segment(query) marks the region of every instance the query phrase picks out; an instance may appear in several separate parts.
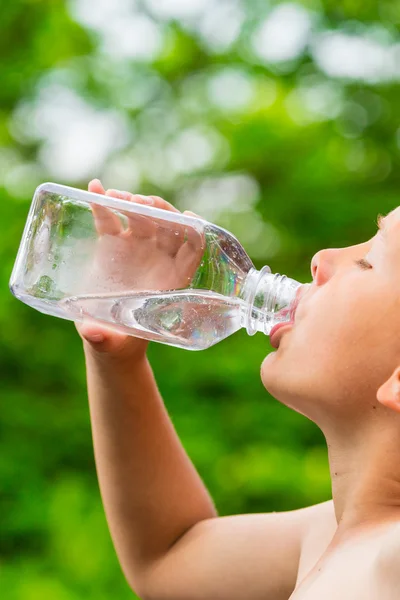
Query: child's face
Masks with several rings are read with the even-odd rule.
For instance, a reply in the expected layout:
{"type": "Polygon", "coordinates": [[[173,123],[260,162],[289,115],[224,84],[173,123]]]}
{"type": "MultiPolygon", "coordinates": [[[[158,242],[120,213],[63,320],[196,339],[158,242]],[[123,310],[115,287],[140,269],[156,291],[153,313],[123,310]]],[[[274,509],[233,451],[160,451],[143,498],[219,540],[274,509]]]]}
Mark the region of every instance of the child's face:
{"type": "Polygon", "coordinates": [[[328,410],[348,417],[359,412],[359,408],[376,405],[376,394],[379,387],[390,377],[393,371],[400,363],[400,206],[383,219],[380,230],[370,241],[346,248],[322,250],[315,255],[311,264],[313,282],[301,299],[295,317],[295,325],[283,333],[278,350],[267,356],[262,367],[262,378],[265,386],[272,395],[286,404],[314,419],[328,410]],[[367,262],[361,266],[354,263],[362,258],[367,262]]]}

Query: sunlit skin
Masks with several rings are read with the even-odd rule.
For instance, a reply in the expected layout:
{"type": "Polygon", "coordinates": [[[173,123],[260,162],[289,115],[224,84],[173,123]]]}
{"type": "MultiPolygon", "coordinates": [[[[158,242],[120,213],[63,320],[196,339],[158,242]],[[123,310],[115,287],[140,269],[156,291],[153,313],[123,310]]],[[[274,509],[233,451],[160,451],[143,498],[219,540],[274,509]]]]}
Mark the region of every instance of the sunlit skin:
{"type": "Polygon", "coordinates": [[[379,217],[380,229],[372,239],[364,243],[346,248],[322,250],[315,255],[311,264],[313,283],[303,296],[297,310],[294,326],[283,334],[278,351],[270,354],[263,363],[261,372],[264,385],[272,395],[282,402],[304,414],[320,426],[326,437],[330,454],[336,514],[343,528],[357,525],[366,518],[371,521],[381,520],[384,513],[388,518],[397,516],[397,511],[400,506],[400,463],[398,455],[400,438],[400,287],[399,269],[400,257],[400,209],[396,209],[385,218],[379,217]],[[376,510],[359,508],[357,496],[376,500],[376,510]],[[361,485],[364,472],[367,480],[361,485]],[[376,475],[370,479],[375,468],[376,475]]]}
{"type": "MultiPolygon", "coordinates": [[[[275,398],[314,421],[322,429],[327,441],[332,482],[333,501],[289,512],[218,518],[213,502],[183,448],[167,414],[146,357],[147,342],[86,323],[78,327],[84,342],[88,379],[89,400],[97,471],[108,524],[123,572],[132,588],[143,598],[162,600],[323,600],[394,600],[400,598],[400,276],[400,208],[380,220],[381,231],[364,243],[346,248],[321,250],[311,259],[312,282],[304,291],[296,313],[294,325],[282,332],[278,348],[267,356],[260,371],[264,386],[275,398]]],[[[134,202],[146,202],[142,197],[113,190],[106,193],[134,202]]],[[[152,197],[151,203],[167,210],[177,210],[160,198],[152,197]]],[[[88,188],[104,195],[105,191],[97,179],[88,188]]]]}

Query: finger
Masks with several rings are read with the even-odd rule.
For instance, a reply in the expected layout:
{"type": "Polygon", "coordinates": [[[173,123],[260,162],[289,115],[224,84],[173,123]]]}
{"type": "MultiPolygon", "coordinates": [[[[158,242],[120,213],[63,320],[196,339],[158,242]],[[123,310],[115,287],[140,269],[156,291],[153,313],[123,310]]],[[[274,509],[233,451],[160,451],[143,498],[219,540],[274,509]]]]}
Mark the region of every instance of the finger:
{"type": "Polygon", "coordinates": [[[159,208],[163,210],[167,210],[173,212],[179,213],[182,211],[180,211],[175,207],[173,205],[166,201],[162,198],[158,196],[157,196],[152,195],[147,197],[150,198],[154,201],[153,205],[155,208],[159,208]]]}
{"type": "Polygon", "coordinates": [[[180,249],[176,257],[176,262],[180,277],[183,280],[187,283],[191,283],[196,272],[200,266],[205,250],[205,242],[204,235],[198,232],[195,228],[188,226],[185,230],[185,242],[180,249]]]}
{"type": "Polygon", "coordinates": [[[105,333],[103,329],[98,326],[94,324],[83,322],[85,323],[76,322],[75,324],[79,334],[84,340],[90,343],[95,345],[104,343],[105,338],[105,333]]]}
{"type": "Polygon", "coordinates": [[[109,189],[105,192],[107,196],[113,197],[127,201],[132,201],[134,195],[132,193],[115,189],[109,189]]]}
{"type": "Polygon", "coordinates": [[[128,219],[129,225],[128,235],[140,238],[151,238],[155,235],[156,228],[154,220],[150,217],[142,215],[126,212],[125,215],[128,219]]]}
{"type": "Polygon", "coordinates": [[[102,353],[113,353],[123,347],[126,336],[120,333],[107,331],[105,328],[99,328],[98,326],[84,323],[78,330],[83,340],[89,344],[95,351],[102,353]]]}
{"type": "Polygon", "coordinates": [[[164,210],[180,213],[180,211],[170,203],[166,201],[161,197],[152,195],[148,196],[137,194],[133,194],[129,192],[122,191],[111,189],[107,190],[106,194],[114,197],[128,201],[134,202],[151,206],[164,210]]]}
{"type": "MultiPolygon", "coordinates": [[[[121,223],[117,215],[107,208],[97,204],[92,204],[92,211],[96,230],[99,235],[116,235],[121,232],[121,223]]],[[[94,179],[89,184],[88,188],[89,192],[105,195],[104,187],[99,179],[94,179]]]]}
{"type": "Polygon", "coordinates": [[[126,343],[128,336],[122,333],[112,331],[93,322],[88,320],[81,323],[76,323],[76,327],[81,338],[96,352],[103,353],[113,354],[123,349],[126,343]]]}
{"type": "Polygon", "coordinates": [[[200,266],[204,253],[204,249],[200,243],[196,245],[185,243],[181,248],[178,253],[176,259],[179,266],[181,272],[186,274],[187,277],[193,277],[195,273],[200,266]]]}
{"type": "Polygon", "coordinates": [[[133,194],[129,192],[122,191],[114,189],[109,189],[111,190],[107,190],[106,194],[123,200],[151,206],[164,210],[172,212],[181,213],[178,209],[168,202],[162,198],[158,196],[150,195],[152,196],[146,196],[138,194],[133,194]]]}
{"type": "MultiPolygon", "coordinates": [[[[157,244],[161,243],[161,246],[173,256],[178,251],[179,247],[183,241],[183,236],[179,236],[180,227],[179,224],[173,224],[165,222],[161,219],[157,218],[151,218],[152,230],[148,229],[148,236],[153,235],[157,235],[157,244]]],[[[144,204],[156,208],[169,211],[170,212],[179,213],[181,212],[171,204],[160,197],[156,196],[131,195],[131,201],[144,204]]],[[[132,231],[135,231],[135,223],[130,218],[132,231]]]]}
{"type": "MultiPolygon", "coordinates": [[[[161,222],[157,230],[157,242],[158,246],[172,256],[175,256],[184,242],[184,228],[181,224],[175,223],[167,223],[163,224],[161,222]]],[[[163,210],[180,214],[180,211],[170,203],[158,196],[154,195],[150,195],[149,197],[153,202],[153,207],[163,210]]]]}
{"type": "Polygon", "coordinates": [[[106,194],[114,197],[128,201],[135,202],[143,204],[148,205],[164,210],[180,213],[180,211],[170,203],[166,201],[162,198],[154,195],[146,196],[138,194],[133,194],[129,192],[112,189],[108,189],[106,194]]]}
{"type": "Polygon", "coordinates": [[[92,204],[92,211],[94,219],[96,229],[99,235],[118,235],[122,230],[122,224],[118,216],[111,210],[106,207],[96,204],[92,204]]]}
{"type": "Polygon", "coordinates": [[[176,255],[185,241],[184,232],[185,234],[185,228],[182,224],[173,222],[163,221],[161,219],[157,219],[156,235],[157,247],[172,257],[176,255]]]}
{"type": "MultiPolygon", "coordinates": [[[[199,232],[195,227],[191,226],[187,226],[185,230],[185,239],[192,248],[198,253],[202,253],[205,247],[204,234],[199,232]]],[[[195,213],[191,211],[184,211],[183,215],[191,216],[200,219],[204,222],[204,218],[195,213]]]]}
{"type": "Polygon", "coordinates": [[[91,321],[85,321],[82,323],[76,323],[77,330],[82,339],[92,350],[101,354],[117,355],[121,357],[126,354],[132,354],[132,358],[136,354],[137,356],[145,354],[148,344],[147,340],[135,339],[125,334],[102,327],[91,321]]]}
{"type": "Polygon", "coordinates": [[[195,227],[189,226],[185,226],[185,241],[190,248],[197,254],[202,255],[205,248],[205,239],[204,232],[199,232],[195,227]]]}
{"type": "Polygon", "coordinates": [[[182,213],[185,215],[186,215],[201,219],[202,220],[204,220],[204,218],[193,212],[188,210],[187,210],[182,213]]]}
{"type": "MultiPolygon", "coordinates": [[[[122,213],[127,217],[129,224],[129,235],[133,234],[139,238],[145,238],[152,237],[155,232],[155,228],[151,218],[144,216],[128,212],[122,213]]],[[[110,189],[105,193],[112,197],[134,203],[146,205],[153,205],[154,203],[152,199],[148,197],[114,189],[110,189]]]]}
{"type": "Polygon", "coordinates": [[[105,195],[105,191],[103,186],[100,180],[99,179],[95,179],[91,181],[90,182],[88,188],[89,192],[101,194],[105,195]]]}

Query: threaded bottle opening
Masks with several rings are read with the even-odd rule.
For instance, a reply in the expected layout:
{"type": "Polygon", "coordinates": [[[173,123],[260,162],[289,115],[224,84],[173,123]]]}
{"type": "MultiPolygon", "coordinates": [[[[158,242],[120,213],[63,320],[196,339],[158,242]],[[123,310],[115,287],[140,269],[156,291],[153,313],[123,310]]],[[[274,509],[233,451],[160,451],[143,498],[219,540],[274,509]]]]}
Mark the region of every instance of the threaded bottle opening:
{"type": "Polygon", "coordinates": [[[252,276],[257,275],[257,278],[253,281],[253,286],[247,299],[248,304],[247,308],[246,321],[246,328],[248,335],[253,336],[258,330],[258,316],[254,312],[254,307],[255,301],[259,288],[260,282],[264,279],[266,275],[270,275],[271,271],[268,266],[264,266],[257,274],[253,272],[252,276]]]}
{"type": "Polygon", "coordinates": [[[296,297],[296,293],[301,284],[279,273],[271,274],[270,268],[266,266],[258,272],[249,272],[248,292],[245,298],[247,304],[243,324],[246,328],[248,335],[254,335],[258,330],[269,336],[272,327],[278,323],[290,320],[290,309],[296,297]]]}

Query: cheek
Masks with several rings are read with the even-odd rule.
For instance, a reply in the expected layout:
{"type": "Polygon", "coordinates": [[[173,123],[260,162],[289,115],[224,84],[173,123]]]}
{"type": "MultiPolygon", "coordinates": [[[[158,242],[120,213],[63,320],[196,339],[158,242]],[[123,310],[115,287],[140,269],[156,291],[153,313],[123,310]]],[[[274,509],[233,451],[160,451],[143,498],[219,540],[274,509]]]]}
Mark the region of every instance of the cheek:
{"type": "Polygon", "coordinates": [[[318,348],[318,352],[328,353],[344,351],[355,344],[362,344],[372,340],[374,323],[381,310],[382,292],[371,293],[371,283],[358,277],[344,277],[336,285],[327,284],[323,289],[318,290],[307,306],[307,310],[293,329],[293,338],[297,344],[307,348],[307,353],[313,348],[318,348]]]}
{"type": "Polygon", "coordinates": [[[287,335],[282,338],[280,348],[267,357],[262,366],[261,374],[264,385],[272,395],[288,404],[294,403],[297,407],[308,398],[335,398],[348,396],[351,390],[360,389],[365,383],[365,373],[370,368],[371,348],[374,338],[371,328],[371,316],[368,310],[362,311],[355,297],[352,302],[347,298],[346,304],[335,299],[334,294],[327,295],[320,302],[316,302],[287,335]]]}
{"type": "Polygon", "coordinates": [[[342,375],[352,367],[368,364],[368,357],[371,352],[371,347],[376,343],[377,335],[374,321],[377,307],[372,298],[362,300],[359,295],[355,296],[349,293],[345,296],[333,294],[314,306],[306,318],[297,324],[291,333],[293,334],[287,345],[287,355],[294,359],[294,355],[304,368],[318,368],[342,375]]]}

